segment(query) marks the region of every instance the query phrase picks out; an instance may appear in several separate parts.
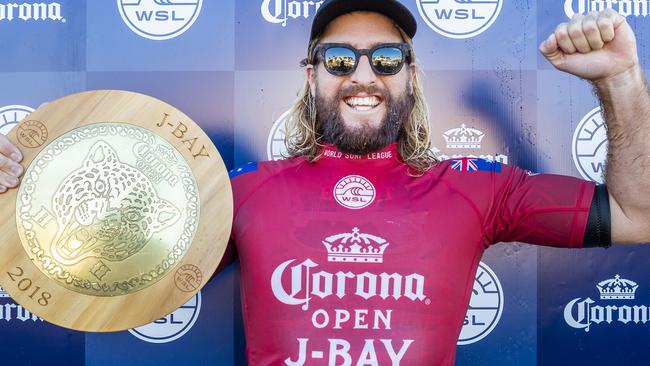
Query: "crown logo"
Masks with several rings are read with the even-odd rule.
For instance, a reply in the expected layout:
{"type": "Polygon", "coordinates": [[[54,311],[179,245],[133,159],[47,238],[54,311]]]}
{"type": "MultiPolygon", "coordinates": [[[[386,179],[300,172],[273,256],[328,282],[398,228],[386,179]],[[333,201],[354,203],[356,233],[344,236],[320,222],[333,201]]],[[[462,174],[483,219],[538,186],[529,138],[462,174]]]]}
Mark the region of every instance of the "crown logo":
{"type": "Polygon", "coordinates": [[[322,242],[327,249],[329,262],[349,262],[372,263],[383,263],[383,254],[386,248],[389,244],[386,240],[373,235],[360,233],[359,229],[355,227],[351,233],[338,234],[328,237],[322,242]]]}
{"type": "Polygon", "coordinates": [[[600,293],[600,300],[611,299],[626,299],[635,300],[635,292],[638,287],[637,283],[630,280],[625,279],[621,279],[619,275],[617,274],[614,279],[609,279],[598,283],[597,287],[600,293]]]}
{"type": "Polygon", "coordinates": [[[0,298],[7,298],[9,297],[8,293],[5,292],[1,286],[0,289],[0,298]]]}
{"type": "Polygon", "coordinates": [[[443,137],[447,144],[447,148],[480,148],[482,139],[484,138],[485,134],[479,130],[474,128],[469,128],[463,123],[460,128],[455,128],[444,132],[443,137]]]}

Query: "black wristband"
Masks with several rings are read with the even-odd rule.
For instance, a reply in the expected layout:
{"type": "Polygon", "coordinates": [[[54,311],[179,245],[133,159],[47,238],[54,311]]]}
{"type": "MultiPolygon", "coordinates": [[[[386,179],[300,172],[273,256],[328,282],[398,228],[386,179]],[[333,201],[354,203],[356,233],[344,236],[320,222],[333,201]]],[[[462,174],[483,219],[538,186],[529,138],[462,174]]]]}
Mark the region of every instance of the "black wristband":
{"type": "Polygon", "coordinates": [[[597,185],[594,192],[594,196],[591,205],[583,241],[583,247],[607,247],[611,246],[611,217],[608,191],[606,185],[597,185]]]}

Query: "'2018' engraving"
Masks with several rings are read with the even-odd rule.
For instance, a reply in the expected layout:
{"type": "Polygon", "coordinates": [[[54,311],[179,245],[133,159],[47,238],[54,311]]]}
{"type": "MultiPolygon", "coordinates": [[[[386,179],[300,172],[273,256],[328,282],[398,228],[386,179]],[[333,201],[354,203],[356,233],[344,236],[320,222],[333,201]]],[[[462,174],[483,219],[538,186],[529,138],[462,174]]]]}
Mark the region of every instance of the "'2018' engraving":
{"type": "Polygon", "coordinates": [[[41,287],[34,284],[31,279],[26,277],[22,278],[24,274],[24,270],[20,267],[16,266],[14,270],[6,272],[12,282],[17,282],[16,286],[20,291],[29,293],[28,297],[31,299],[36,301],[39,305],[44,306],[49,306],[49,301],[52,297],[51,293],[44,291],[40,291],[41,287]]]}

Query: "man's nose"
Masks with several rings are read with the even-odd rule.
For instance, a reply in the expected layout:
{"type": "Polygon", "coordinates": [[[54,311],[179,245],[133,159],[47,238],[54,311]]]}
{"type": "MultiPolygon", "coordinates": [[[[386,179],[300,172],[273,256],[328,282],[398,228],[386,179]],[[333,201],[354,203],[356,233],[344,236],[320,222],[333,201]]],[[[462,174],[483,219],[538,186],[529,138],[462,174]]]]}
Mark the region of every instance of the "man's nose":
{"type": "Polygon", "coordinates": [[[355,71],[351,76],[351,81],[356,84],[367,85],[376,84],[377,78],[369,63],[368,57],[364,55],[359,59],[359,63],[355,71]]]}

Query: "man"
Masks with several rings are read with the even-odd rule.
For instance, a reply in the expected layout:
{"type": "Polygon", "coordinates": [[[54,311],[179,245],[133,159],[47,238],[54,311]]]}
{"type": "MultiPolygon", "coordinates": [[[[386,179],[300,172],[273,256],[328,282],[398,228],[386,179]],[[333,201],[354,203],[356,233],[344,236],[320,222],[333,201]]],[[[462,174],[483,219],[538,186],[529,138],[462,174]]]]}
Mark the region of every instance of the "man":
{"type": "MultiPolygon", "coordinates": [[[[236,208],[232,236],[241,264],[242,301],[249,365],[449,365],[454,363],[455,347],[470,297],[476,269],[483,252],[492,242],[517,241],[564,247],[607,246],[610,242],[635,243],[650,241],[650,175],[650,147],[642,143],[650,133],[650,98],[636,54],[634,35],[622,16],[610,11],[579,16],[558,27],[539,49],[559,69],[592,81],[603,103],[609,130],[610,153],[607,171],[607,188],[570,177],[531,174],[515,168],[476,159],[436,162],[430,153],[428,122],[411,39],[417,30],[413,15],[396,1],[326,0],[315,17],[305,68],[308,83],[289,120],[288,143],[293,159],[246,165],[231,174],[236,208]]],[[[19,150],[1,137],[2,169],[0,184],[14,188],[21,171],[19,150]]]]}

